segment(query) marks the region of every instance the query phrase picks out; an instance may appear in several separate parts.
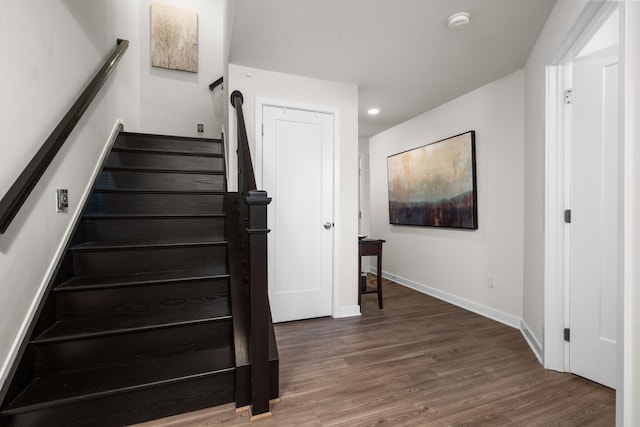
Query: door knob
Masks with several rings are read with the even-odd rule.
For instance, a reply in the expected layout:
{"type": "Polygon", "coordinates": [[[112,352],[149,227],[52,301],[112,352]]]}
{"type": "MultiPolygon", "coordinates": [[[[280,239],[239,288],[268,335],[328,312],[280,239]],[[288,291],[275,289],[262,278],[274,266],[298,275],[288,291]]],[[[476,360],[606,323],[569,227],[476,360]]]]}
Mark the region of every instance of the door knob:
{"type": "Polygon", "coordinates": [[[326,229],[330,229],[332,227],[332,223],[330,222],[325,222],[324,224],[324,228],[326,229]]]}

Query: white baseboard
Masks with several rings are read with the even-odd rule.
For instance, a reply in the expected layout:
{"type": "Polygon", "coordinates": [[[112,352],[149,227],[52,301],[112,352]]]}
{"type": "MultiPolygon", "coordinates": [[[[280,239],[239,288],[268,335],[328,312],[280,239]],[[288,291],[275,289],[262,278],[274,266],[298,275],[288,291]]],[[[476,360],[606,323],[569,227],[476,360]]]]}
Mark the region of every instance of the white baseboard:
{"type": "Polygon", "coordinates": [[[343,318],[360,316],[361,314],[359,305],[354,305],[356,306],[352,306],[338,307],[336,312],[333,317],[336,318],[343,318]]]}
{"type": "MultiPolygon", "coordinates": [[[[517,317],[501,311],[483,305],[461,297],[456,296],[420,283],[410,280],[389,272],[383,271],[382,276],[388,279],[415,290],[452,304],[467,310],[499,322],[516,329],[520,329],[521,323],[521,319],[517,317]]],[[[377,268],[372,267],[368,270],[373,273],[377,273],[377,268]]]]}
{"type": "Polygon", "coordinates": [[[543,359],[543,352],[542,347],[530,331],[530,329],[524,321],[525,320],[520,320],[520,329],[523,336],[526,341],[534,354],[540,363],[544,366],[543,359]]]}

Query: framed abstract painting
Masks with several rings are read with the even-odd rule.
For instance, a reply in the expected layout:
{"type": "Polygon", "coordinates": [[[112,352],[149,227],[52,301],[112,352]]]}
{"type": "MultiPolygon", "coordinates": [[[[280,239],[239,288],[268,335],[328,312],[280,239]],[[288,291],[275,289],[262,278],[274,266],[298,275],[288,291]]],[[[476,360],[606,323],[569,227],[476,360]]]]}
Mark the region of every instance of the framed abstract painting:
{"type": "Polygon", "coordinates": [[[473,229],[478,229],[475,147],[475,130],[387,157],[390,224],[473,229]]]}

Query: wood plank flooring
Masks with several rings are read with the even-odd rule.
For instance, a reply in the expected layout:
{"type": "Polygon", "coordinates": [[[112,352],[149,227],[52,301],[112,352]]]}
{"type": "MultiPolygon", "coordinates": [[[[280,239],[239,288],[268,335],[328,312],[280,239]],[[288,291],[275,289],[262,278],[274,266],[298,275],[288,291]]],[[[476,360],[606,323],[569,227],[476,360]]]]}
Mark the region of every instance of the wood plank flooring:
{"type": "Polygon", "coordinates": [[[386,280],[383,284],[385,309],[379,311],[375,294],[363,295],[362,317],[342,319],[323,318],[275,325],[280,354],[281,380],[281,402],[272,406],[272,418],[251,422],[247,413],[236,414],[234,405],[226,405],[142,424],[146,427],[231,426],[432,426],[615,426],[615,391],[576,376],[544,370],[535,358],[519,331],[386,280]]]}

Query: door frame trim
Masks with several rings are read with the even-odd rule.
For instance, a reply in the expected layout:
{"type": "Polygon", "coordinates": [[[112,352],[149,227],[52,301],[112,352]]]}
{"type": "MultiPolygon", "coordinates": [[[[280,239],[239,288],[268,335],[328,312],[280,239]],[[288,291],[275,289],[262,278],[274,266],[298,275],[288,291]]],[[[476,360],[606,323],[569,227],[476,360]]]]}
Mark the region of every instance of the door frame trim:
{"type": "Polygon", "coordinates": [[[255,97],[255,151],[254,156],[255,160],[254,169],[258,188],[262,188],[263,148],[262,130],[263,126],[263,107],[268,106],[331,114],[333,118],[333,163],[332,167],[333,173],[333,203],[332,220],[334,224],[333,231],[332,284],[332,317],[338,317],[340,304],[339,298],[340,292],[336,287],[339,282],[340,262],[340,245],[336,243],[340,234],[340,222],[335,220],[340,209],[340,178],[339,174],[340,154],[340,110],[336,107],[312,104],[274,98],[255,97]]]}
{"type": "MultiPolygon", "coordinates": [[[[546,68],[545,190],[545,218],[544,231],[545,237],[544,308],[544,329],[543,334],[544,368],[563,372],[569,370],[569,345],[564,341],[563,330],[568,323],[568,289],[566,273],[567,245],[568,229],[564,224],[563,212],[568,206],[569,191],[566,175],[570,167],[566,149],[571,137],[567,124],[571,119],[571,108],[565,108],[564,99],[565,89],[569,89],[571,68],[570,63],[585,46],[606,20],[618,7],[618,2],[594,1],[587,4],[554,55],[550,59],[546,68]]],[[[619,355],[624,343],[618,342],[619,355]]],[[[620,116],[624,116],[624,111],[620,110],[620,116]]],[[[622,326],[619,316],[618,324],[622,326]]],[[[624,135],[621,128],[620,135],[624,135]]]]}

